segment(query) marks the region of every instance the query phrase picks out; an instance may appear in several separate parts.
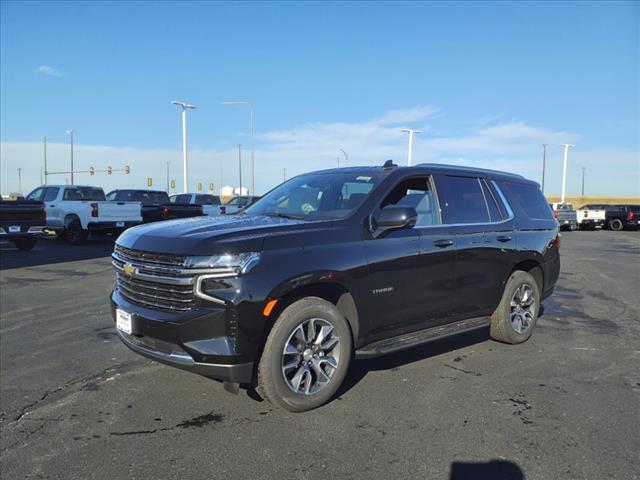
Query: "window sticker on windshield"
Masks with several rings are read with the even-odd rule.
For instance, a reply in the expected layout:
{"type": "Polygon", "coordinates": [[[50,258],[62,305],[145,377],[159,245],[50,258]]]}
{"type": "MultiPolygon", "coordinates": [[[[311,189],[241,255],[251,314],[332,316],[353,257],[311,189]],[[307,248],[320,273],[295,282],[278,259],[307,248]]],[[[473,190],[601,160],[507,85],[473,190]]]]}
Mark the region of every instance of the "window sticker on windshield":
{"type": "Polygon", "coordinates": [[[371,180],[371,176],[360,176],[356,177],[357,182],[358,181],[362,181],[369,182],[371,180]]]}

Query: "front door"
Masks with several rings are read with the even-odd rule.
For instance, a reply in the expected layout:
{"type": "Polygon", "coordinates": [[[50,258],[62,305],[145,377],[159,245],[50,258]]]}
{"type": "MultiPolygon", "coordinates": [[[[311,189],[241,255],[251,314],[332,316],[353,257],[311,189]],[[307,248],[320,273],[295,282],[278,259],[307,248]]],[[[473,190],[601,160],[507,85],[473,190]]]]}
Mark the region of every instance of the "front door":
{"type": "Polygon", "coordinates": [[[400,181],[385,198],[380,206],[393,205],[402,205],[414,207],[419,215],[415,227],[390,231],[378,238],[368,238],[365,242],[369,273],[369,331],[365,334],[368,342],[383,338],[421,329],[443,322],[449,313],[450,301],[454,286],[455,242],[448,227],[441,225],[437,205],[429,176],[418,176],[400,181]]]}

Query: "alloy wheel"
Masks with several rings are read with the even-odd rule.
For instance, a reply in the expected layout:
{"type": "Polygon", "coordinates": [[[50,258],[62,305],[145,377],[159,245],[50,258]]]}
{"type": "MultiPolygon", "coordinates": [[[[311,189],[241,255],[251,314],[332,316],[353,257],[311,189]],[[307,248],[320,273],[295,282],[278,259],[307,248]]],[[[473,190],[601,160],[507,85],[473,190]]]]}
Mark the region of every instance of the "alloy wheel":
{"type": "Polygon", "coordinates": [[[532,287],[526,283],[521,285],[515,290],[510,303],[510,317],[513,328],[517,333],[522,334],[526,332],[531,326],[534,319],[536,306],[535,301],[534,291],[532,287]]]}
{"type": "Polygon", "coordinates": [[[329,383],[337,370],[340,359],[340,339],[334,327],[329,321],[318,318],[312,318],[303,322],[296,327],[285,343],[282,355],[282,373],[289,388],[297,394],[310,395],[316,394],[325,388],[329,383]]]}

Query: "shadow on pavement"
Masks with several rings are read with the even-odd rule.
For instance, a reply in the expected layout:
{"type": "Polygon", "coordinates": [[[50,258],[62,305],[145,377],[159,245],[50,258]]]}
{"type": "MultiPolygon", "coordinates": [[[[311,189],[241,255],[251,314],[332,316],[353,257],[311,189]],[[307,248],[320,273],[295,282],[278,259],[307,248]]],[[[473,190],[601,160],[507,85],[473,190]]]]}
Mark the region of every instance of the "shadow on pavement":
{"type": "Polygon", "coordinates": [[[391,370],[409,364],[446,353],[489,340],[489,327],[441,339],[392,354],[376,358],[364,360],[357,360],[352,363],[345,380],[335,396],[341,396],[363,379],[370,371],[391,370]]]}
{"type": "Polygon", "coordinates": [[[486,463],[460,462],[452,462],[449,480],[524,480],[524,474],[518,465],[512,462],[504,460],[492,460],[486,463]]]}
{"type": "Polygon", "coordinates": [[[0,270],[4,270],[84,260],[107,257],[112,253],[115,237],[111,236],[103,236],[89,239],[84,245],[72,245],[65,241],[54,239],[40,239],[32,251],[19,251],[11,242],[1,242],[0,247],[0,270]]]}

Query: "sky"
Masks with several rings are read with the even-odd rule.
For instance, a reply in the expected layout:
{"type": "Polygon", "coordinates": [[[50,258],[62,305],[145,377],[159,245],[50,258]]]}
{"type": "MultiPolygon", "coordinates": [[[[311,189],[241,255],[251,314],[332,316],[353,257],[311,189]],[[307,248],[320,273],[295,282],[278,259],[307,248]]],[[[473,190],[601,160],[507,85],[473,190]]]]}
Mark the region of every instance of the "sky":
{"type": "MultiPolygon", "coordinates": [[[[68,129],[75,129],[74,161],[77,170],[131,167],[131,174],[78,173],[74,183],[102,186],[106,191],[118,187],[145,188],[150,177],[154,188],[167,188],[167,175],[182,187],[181,121],[179,109],[170,102],[184,99],[197,107],[188,112],[189,190],[195,191],[197,183],[238,186],[238,144],[242,145],[243,186],[251,186],[248,107],[221,105],[224,100],[251,101],[255,114],[255,185],[258,195],[296,174],[337,166],[380,165],[389,158],[403,166],[407,161],[407,137],[402,128],[421,129],[414,143],[413,163],[434,162],[502,169],[541,181],[543,143],[548,144],[545,193],[560,193],[562,172],[562,143],[570,143],[567,192],[579,195],[584,166],[586,195],[640,195],[640,4],[632,2],[300,2],[213,3],[199,2],[0,2],[0,189],[3,194],[18,191],[18,167],[21,171],[23,194],[39,185],[43,158],[42,137],[48,137],[48,171],[68,171],[70,152],[68,129]]],[[[69,175],[51,175],[48,183],[65,183],[69,175]]]]}

